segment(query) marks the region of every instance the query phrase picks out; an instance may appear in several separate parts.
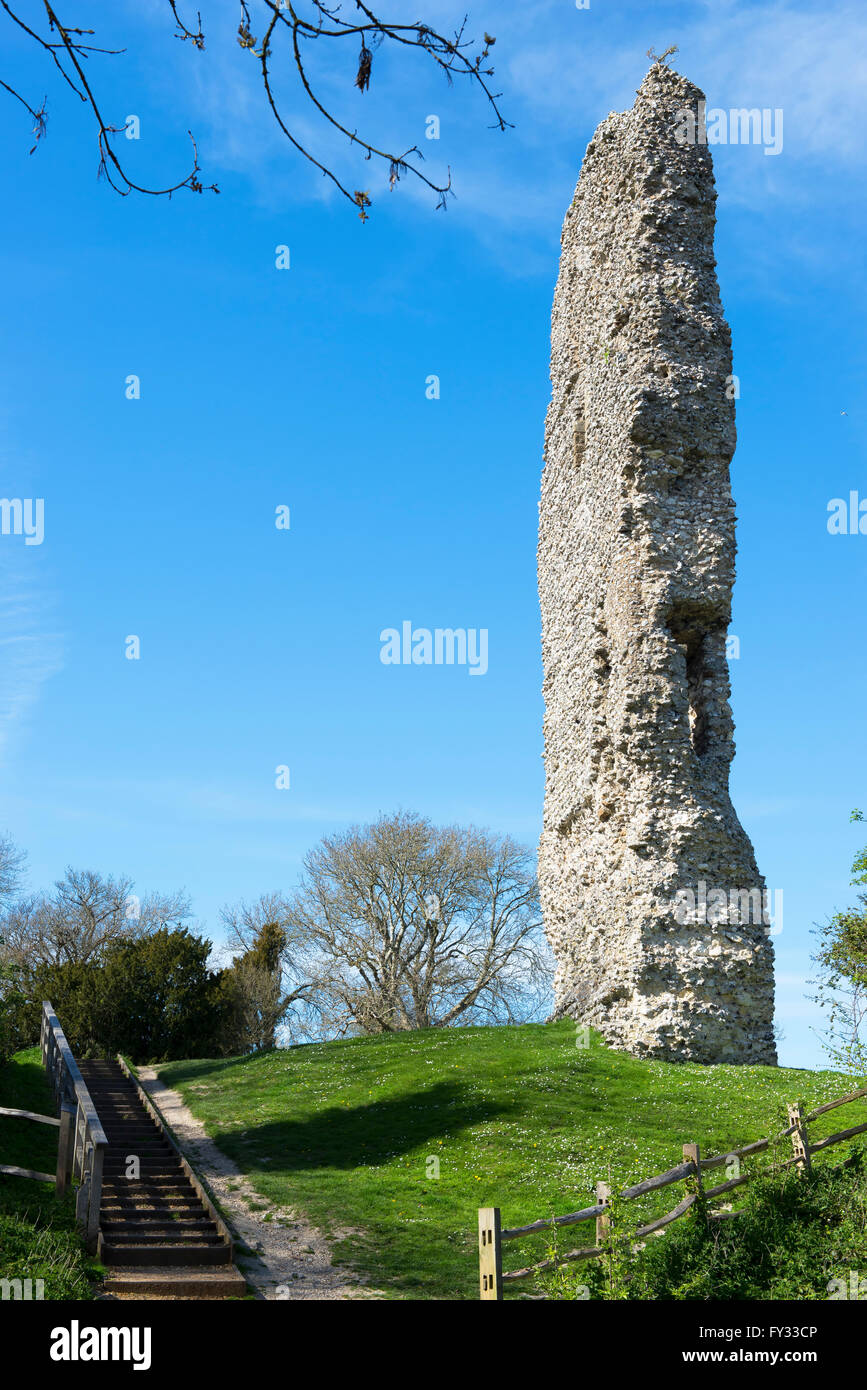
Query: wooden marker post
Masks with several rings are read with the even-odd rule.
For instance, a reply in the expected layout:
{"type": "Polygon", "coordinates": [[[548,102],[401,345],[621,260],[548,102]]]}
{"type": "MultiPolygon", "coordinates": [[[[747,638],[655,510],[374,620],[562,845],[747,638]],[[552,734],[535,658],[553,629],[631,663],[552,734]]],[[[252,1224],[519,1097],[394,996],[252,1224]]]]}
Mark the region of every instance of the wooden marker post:
{"type": "Polygon", "coordinates": [[[798,1169],[803,1174],[808,1174],[811,1170],[810,1149],[806,1125],[804,1121],[800,1105],[796,1104],[787,1106],[789,1124],[796,1126],[791,1136],[793,1149],[798,1169]]]}
{"type": "MultiPolygon", "coordinates": [[[[606,1212],[596,1217],[596,1246],[601,1248],[605,1246],[609,1240],[611,1224],[610,1215],[606,1212]]],[[[610,1206],[611,1188],[606,1182],[596,1182],[595,1193],[598,1205],[610,1206]]]]}
{"type": "Polygon", "coordinates": [[[479,1253],[480,1299],[484,1301],[502,1301],[502,1256],[500,1208],[479,1208],[479,1253]]]}

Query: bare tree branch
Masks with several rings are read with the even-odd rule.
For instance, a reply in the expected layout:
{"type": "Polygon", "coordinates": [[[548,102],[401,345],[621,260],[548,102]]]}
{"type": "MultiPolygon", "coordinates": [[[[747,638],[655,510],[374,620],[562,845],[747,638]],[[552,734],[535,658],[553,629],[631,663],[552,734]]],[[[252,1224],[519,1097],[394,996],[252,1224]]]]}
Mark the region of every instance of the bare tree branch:
{"type": "Polygon", "coordinates": [[[133,893],[134,884],[126,877],[104,877],[92,870],[76,870],[69,867],[63,879],[57,881],[52,892],[36,894],[12,906],[2,919],[2,933],[10,956],[26,969],[34,969],[41,965],[61,965],[71,962],[82,964],[99,960],[106,946],[118,940],[139,938],[169,923],[180,923],[190,916],[188,898],[181,892],[167,895],[154,893],[139,898],[133,893]]]}
{"type": "MultiPolygon", "coordinates": [[[[344,18],[339,7],[332,8],[322,0],[305,0],[304,4],[283,0],[241,0],[237,43],[258,59],[266,102],[281,131],[297,151],[324,174],[366,222],[371,201],[369,190],[352,189],[295,136],[280,108],[274,92],[272,70],[283,51],[276,46],[284,34],[289,42],[289,65],[306,97],[328,125],[363,152],[365,159],[385,162],[392,190],[404,174],[412,174],[437,195],[437,208],[445,208],[452,189],[450,169],[445,182],[436,182],[418,167],[424,156],[416,144],[400,153],[378,147],[333,113],[315,91],[307,67],[308,47],[322,40],[351,39],[360,45],[352,84],[361,95],[371,88],[376,50],[385,43],[419,50],[437,65],[451,85],[455,76],[464,76],[478,88],[495,115],[494,129],[505,130],[508,126],[498,104],[500,95],[488,85],[494,69],[487,65],[495,39],[486,33],[481,47],[466,38],[466,18],[451,38],[424,23],[394,24],[378,17],[368,5],[357,0],[355,19],[344,18]],[[255,38],[253,9],[263,19],[263,38],[255,38]]],[[[190,131],[194,166],[186,176],[163,187],[150,187],[133,179],[122,163],[114,138],[126,128],[108,123],[83,65],[90,55],[117,56],[126,51],[83,42],[95,32],[62,21],[49,0],[42,0],[48,34],[43,34],[22,19],[9,0],[0,0],[4,12],[50,59],[69,87],[90,110],[96,121],[99,156],[98,171],[122,197],[132,192],[168,197],[183,188],[203,192],[197,145],[190,131]]],[[[181,16],[178,0],[166,0],[176,38],[203,52],[206,45],[200,10],[196,12],[195,27],[181,16]]],[[[37,109],[15,88],[0,79],[0,86],[22,104],[33,118],[36,147],[46,131],[46,101],[37,109]]],[[[212,182],[207,191],[220,192],[212,182]]]]}
{"type": "Polygon", "coordinates": [[[23,876],[26,857],[25,852],[18,849],[11,836],[5,833],[0,833],[0,904],[9,901],[18,890],[23,876]]]}

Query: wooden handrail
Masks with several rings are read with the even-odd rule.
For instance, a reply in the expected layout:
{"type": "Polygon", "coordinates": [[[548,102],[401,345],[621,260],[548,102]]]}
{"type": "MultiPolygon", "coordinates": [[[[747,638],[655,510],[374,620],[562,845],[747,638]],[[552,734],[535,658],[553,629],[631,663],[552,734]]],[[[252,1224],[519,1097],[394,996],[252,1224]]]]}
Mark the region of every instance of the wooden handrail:
{"type": "Polygon", "coordinates": [[[108,1141],[94,1104],[62,1028],[50,1002],[43,1000],[41,1034],[42,1059],[54,1087],[55,1098],[61,1111],[61,1128],[58,1152],[57,1186],[62,1192],[70,1174],[79,1181],[76,1203],[76,1218],[83,1228],[85,1241],[90,1251],[95,1251],[98,1243],[104,1155],[108,1141]]]}
{"type": "Polygon", "coordinates": [[[98,1117],[96,1109],[60,1023],[49,1001],[43,1001],[43,1020],[62,1060],[64,1073],[70,1079],[66,1090],[72,1092],[63,1097],[71,1101],[73,1093],[87,1117],[94,1143],[107,1144],[107,1138],[98,1117]]]}

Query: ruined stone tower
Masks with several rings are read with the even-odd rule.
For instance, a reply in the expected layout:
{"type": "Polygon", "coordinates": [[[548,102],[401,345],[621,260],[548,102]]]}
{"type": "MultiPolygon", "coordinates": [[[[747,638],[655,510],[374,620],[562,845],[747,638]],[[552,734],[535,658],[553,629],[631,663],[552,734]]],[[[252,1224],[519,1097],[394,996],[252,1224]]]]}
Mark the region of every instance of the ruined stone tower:
{"type": "Polygon", "coordinates": [[[547,932],[557,958],[556,1011],[599,1028],[610,1043],[638,1055],[708,1062],[774,1063],[772,951],[762,908],[763,881],[728,794],[729,768],[734,749],[726,650],[735,558],[734,513],[728,470],[735,442],[730,333],[721,309],[713,251],[715,192],[710,151],[703,141],[701,91],[661,63],[654,62],[628,113],[608,115],[590,142],[565,224],[552,320],[552,398],[547,421],[538,560],[543,633],[546,794],[539,872],[547,932]]]}

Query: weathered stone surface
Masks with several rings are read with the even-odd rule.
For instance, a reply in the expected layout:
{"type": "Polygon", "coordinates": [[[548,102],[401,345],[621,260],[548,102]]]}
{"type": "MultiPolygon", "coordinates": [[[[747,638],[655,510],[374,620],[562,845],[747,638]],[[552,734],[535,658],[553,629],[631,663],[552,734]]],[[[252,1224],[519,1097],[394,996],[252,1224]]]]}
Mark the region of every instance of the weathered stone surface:
{"type": "Polygon", "coordinates": [[[654,62],[629,113],[608,115],[591,140],[563,229],[561,262],[552,315],[552,398],[547,421],[538,560],[543,632],[546,792],[539,869],[547,932],[557,958],[556,1011],[599,1027],[609,1042],[639,1055],[709,1062],[773,1063],[773,954],[766,924],[734,909],[722,922],[684,922],[675,908],[680,890],[763,890],[752,848],[730,801],[728,782],[734,747],[725,644],[734,574],[735,542],[729,467],[735,444],[730,333],[720,303],[713,251],[716,199],[710,151],[705,144],[684,142],[683,110],[697,111],[702,92],[663,64],[654,62]]]}

